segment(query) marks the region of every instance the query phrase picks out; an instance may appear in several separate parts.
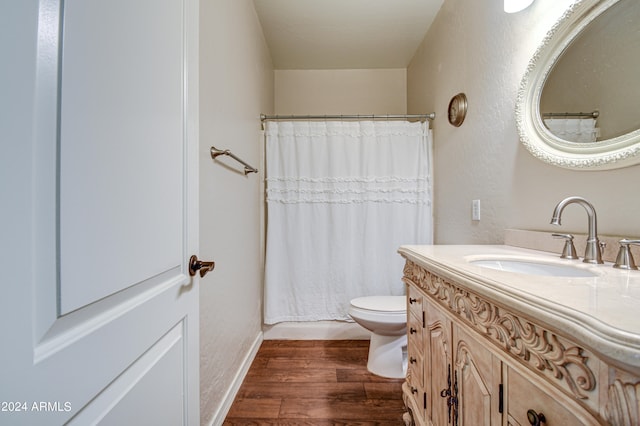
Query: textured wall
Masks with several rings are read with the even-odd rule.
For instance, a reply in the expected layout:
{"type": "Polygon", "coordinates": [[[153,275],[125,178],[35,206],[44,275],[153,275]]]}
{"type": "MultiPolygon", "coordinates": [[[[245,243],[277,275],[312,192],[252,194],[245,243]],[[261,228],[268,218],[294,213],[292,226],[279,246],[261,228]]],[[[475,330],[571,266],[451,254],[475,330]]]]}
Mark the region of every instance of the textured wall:
{"type": "Polygon", "coordinates": [[[359,69],[357,70],[275,70],[275,110],[277,114],[403,114],[406,110],[406,69],[359,69]]]}
{"type": "Polygon", "coordinates": [[[550,166],[531,156],[518,141],[514,109],[518,87],[530,58],[545,35],[572,1],[568,0],[538,0],[527,9],[516,14],[504,14],[500,1],[446,0],[434,23],[407,70],[408,113],[434,109],[439,117],[433,122],[435,151],[435,241],[440,244],[461,243],[502,243],[504,229],[511,227],[536,230],[586,231],[586,214],[580,206],[569,206],[565,212],[561,229],[548,224],[555,203],[568,196],[581,195],[591,201],[597,210],[599,230],[602,234],[640,236],[640,198],[629,195],[640,178],[640,166],[601,172],[572,171],[550,166]],[[469,100],[468,116],[462,126],[457,129],[448,123],[446,111],[450,98],[459,92],[465,92],[469,100]],[[471,221],[471,203],[473,199],[481,199],[481,222],[471,221]]]}
{"type": "Polygon", "coordinates": [[[200,331],[201,353],[201,411],[203,424],[220,423],[219,412],[247,355],[261,332],[262,305],[261,182],[262,178],[260,112],[271,113],[273,106],[273,71],[269,54],[251,0],[202,0],[201,5],[200,82],[200,258],[216,260],[216,269],[201,281],[200,331]],[[241,171],[231,170],[210,159],[209,150],[211,145],[230,150],[258,169],[261,173],[244,176],[240,167],[228,157],[220,157],[220,161],[241,171]]]}

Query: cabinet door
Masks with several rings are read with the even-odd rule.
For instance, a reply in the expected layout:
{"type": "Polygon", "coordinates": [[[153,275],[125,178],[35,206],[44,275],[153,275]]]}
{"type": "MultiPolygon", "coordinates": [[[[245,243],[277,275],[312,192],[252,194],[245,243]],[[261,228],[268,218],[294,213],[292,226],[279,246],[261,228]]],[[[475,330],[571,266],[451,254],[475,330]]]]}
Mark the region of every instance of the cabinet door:
{"type": "Polygon", "coordinates": [[[427,417],[430,425],[443,426],[449,424],[449,418],[447,398],[441,396],[441,392],[449,388],[448,381],[453,380],[452,375],[453,368],[451,351],[452,341],[451,322],[436,306],[425,299],[424,305],[426,322],[425,327],[425,382],[427,393],[427,417]]]}
{"type": "MultiPolygon", "coordinates": [[[[500,424],[502,415],[499,411],[499,392],[501,369],[501,363],[484,345],[470,335],[461,327],[454,325],[453,330],[453,338],[455,343],[454,356],[455,373],[454,378],[454,397],[456,389],[458,402],[457,413],[457,425],[496,425],[500,424]]],[[[455,420],[452,425],[456,425],[455,420]]]]}
{"type": "Polygon", "coordinates": [[[568,426],[599,425],[600,423],[583,408],[576,404],[571,397],[557,394],[550,389],[539,387],[535,384],[534,379],[530,377],[526,378],[512,367],[504,366],[505,384],[505,395],[506,425],[523,426],[532,424],[528,419],[528,412],[533,411],[531,415],[544,415],[546,425],[550,426],[557,425],[568,426]]]}

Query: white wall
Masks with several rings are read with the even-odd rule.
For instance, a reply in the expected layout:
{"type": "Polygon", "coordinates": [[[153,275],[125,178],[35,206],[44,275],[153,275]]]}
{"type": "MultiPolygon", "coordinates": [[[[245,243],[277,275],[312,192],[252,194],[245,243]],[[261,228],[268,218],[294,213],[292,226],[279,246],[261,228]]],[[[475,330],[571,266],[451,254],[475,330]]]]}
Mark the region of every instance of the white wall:
{"type": "Polygon", "coordinates": [[[273,109],[273,67],[251,0],[203,0],[201,4],[200,73],[200,258],[216,260],[216,269],[201,281],[200,297],[201,387],[201,419],[203,424],[220,424],[233,397],[234,386],[238,386],[247,358],[261,341],[262,305],[261,182],[262,178],[260,113],[271,113],[273,109]],[[229,150],[260,170],[260,174],[243,175],[241,166],[228,157],[218,157],[235,170],[229,169],[211,159],[209,149],[212,145],[229,150]]]}
{"type": "Polygon", "coordinates": [[[407,70],[408,113],[436,110],[438,116],[434,122],[435,215],[435,243],[501,243],[505,228],[575,232],[586,232],[586,214],[580,206],[571,206],[565,211],[562,229],[549,225],[551,213],[557,202],[567,196],[582,195],[593,203],[598,213],[598,225],[600,234],[640,236],[640,198],[631,195],[640,177],[640,166],[601,172],[571,171],[548,165],[535,158],[519,143],[514,112],[517,90],[530,58],[547,32],[561,15],[572,0],[538,0],[527,9],[516,14],[505,14],[499,1],[446,0],[433,25],[407,70]],[[460,128],[448,124],[446,111],[450,98],[459,92],[465,92],[469,102],[468,116],[460,128]],[[481,199],[482,219],[479,223],[471,221],[471,203],[473,199],[481,199]]]}
{"type": "Polygon", "coordinates": [[[358,69],[356,70],[275,70],[275,110],[277,114],[402,114],[406,113],[406,69],[358,69]]]}

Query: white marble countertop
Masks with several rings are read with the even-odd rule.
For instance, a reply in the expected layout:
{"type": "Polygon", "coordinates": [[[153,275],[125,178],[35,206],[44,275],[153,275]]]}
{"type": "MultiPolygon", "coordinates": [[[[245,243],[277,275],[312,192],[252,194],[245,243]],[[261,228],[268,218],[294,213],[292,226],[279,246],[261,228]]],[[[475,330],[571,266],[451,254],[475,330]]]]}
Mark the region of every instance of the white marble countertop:
{"type": "Polygon", "coordinates": [[[580,260],[561,259],[558,254],[502,245],[407,245],[398,250],[402,256],[451,281],[474,292],[559,330],[567,337],[578,342],[618,366],[640,375],[640,271],[626,271],[613,268],[610,262],[600,265],[585,264],[580,260]],[[566,277],[531,275],[497,270],[475,265],[468,261],[487,258],[514,259],[561,265],[571,265],[594,272],[595,277],[566,277]]]}

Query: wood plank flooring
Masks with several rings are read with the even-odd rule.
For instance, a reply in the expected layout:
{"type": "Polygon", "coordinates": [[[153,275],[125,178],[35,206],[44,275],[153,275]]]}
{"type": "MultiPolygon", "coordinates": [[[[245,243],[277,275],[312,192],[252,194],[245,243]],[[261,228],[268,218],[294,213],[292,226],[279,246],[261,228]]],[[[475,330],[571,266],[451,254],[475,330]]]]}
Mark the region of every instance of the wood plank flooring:
{"type": "Polygon", "coordinates": [[[366,368],[369,340],[311,341],[307,340],[287,341],[268,340],[263,342],[223,425],[299,425],[318,426],[341,425],[367,426],[380,425],[403,425],[402,416],[405,411],[401,387],[403,380],[382,378],[369,373],[366,368]]]}

